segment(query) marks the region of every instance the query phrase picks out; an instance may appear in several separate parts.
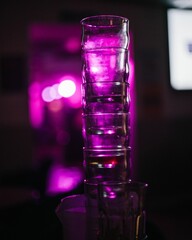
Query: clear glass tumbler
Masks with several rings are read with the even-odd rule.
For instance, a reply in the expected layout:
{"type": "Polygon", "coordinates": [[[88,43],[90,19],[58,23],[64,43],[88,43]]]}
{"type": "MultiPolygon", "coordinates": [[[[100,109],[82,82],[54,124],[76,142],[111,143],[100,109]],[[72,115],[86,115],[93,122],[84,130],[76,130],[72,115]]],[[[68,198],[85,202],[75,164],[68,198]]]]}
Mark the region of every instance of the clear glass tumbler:
{"type": "Polygon", "coordinates": [[[145,195],[147,184],[136,182],[127,181],[125,182],[103,182],[98,185],[98,201],[99,215],[98,240],[142,240],[147,239],[145,228],[146,221],[145,204],[145,195]]]}
{"type": "Polygon", "coordinates": [[[100,15],[86,18],[81,21],[82,27],[82,61],[83,65],[82,70],[82,95],[83,117],[84,158],[84,162],[86,178],[103,182],[106,178],[110,180],[125,180],[130,178],[130,153],[130,145],[130,115],[129,111],[130,107],[130,99],[128,78],[129,74],[128,56],[129,34],[129,23],[128,19],[123,17],[110,15],[100,15]],[[121,152],[119,155],[119,148],[121,152]]]}

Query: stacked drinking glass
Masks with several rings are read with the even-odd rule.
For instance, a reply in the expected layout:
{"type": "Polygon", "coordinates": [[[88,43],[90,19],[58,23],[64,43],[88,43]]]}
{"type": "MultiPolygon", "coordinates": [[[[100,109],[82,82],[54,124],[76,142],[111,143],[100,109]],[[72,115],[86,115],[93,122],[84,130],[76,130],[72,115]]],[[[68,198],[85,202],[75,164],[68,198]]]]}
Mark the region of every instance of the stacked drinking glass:
{"type": "Polygon", "coordinates": [[[75,195],[69,199],[65,199],[58,210],[58,214],[65,227],[65,231],[67,239],[72,240],[76,239],[89,240],[147,240],[145,228],[146,217],[145,206],[145,195],[147,184],[131,181],[130,142],[130,102],[128,76],[129,76],[128,55],[128,46],[129,42],[128,27],[128,20],[124,17],[105,15],[106,16],[99,15],[86,18],[81,21],[83,30],[82,43],[82,57],[83,69],[82,74],[83,78],[82,89],[83,123],[85,180],[84,183],[84,195],[75,195]],[[79,227],[74,229],[72,224],[78,220],[79,227]],[[69,223],[66,216],[68,216],[69,223]]]}
{"type": "Polygon", "coordinates": [[[84,155],[85,178],[91,182],[112,181],[121,181],[128,180],[130,176],[130,111],[130,99],[128,78],[129,74],[128,55],[129,35],[128,27],[129,29],[128,21],[126,18],[114,16],[104,16],[86,18],[81,21],[83,30],[82,41],[82,58],[83,68],[82,75],[83,79],[82,90],[83,121],[84,155]]]}

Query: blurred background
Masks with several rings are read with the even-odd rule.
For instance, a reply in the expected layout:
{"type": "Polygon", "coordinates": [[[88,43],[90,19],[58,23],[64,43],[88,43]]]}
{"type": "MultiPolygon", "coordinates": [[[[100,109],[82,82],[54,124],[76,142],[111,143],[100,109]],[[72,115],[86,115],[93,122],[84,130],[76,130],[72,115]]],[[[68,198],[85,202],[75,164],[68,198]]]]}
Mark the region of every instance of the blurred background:
{"type": "Polygon", "coordinates": [[[149,239],[190,240],[190,236],[191,216],[190,217],[192,194],[190,180],[192,168],[192,69],[192,19],[192,2],[188,0],[128,0],[68,1],[14,1],[8,0],[0,3],[0,156],[0,239],[62,239],[62,232],[61,225],[55,213],[55,209],[63,197],[83,191],[82,147],[81,124],[81,60],[80,51],[81,31],[80,20],[86,16],[101,14],[113,14],[127,17],[130,21],[131,42],[130,47],[131,54],[132,114],[132,123],[133,135],[132,146],[133,152],[132,157],[134,173],[132,178],[149,184],[147,195],[147,228],[149,239]],[[169,9],[180,10],[174,13],[169,9]]]}

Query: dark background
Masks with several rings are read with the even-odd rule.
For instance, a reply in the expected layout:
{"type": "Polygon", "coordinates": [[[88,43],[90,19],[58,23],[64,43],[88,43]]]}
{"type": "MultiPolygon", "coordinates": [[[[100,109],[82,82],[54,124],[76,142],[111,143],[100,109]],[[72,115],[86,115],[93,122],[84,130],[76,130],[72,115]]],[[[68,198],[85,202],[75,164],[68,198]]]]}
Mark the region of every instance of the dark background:
{"type": "MultiPolygon", "coordinates": [[[[134,159],[135,179],[149,184],[147,195],[147,211],[148,221],[147,225],[149,240],[167,239],[172,240],[182,239],[187,240],[191,239],[190,228],[192,222],[190,218],[192,194],[191,188],[192,152],[192,91],[176,91],[171,88],[169,81],[169,73],[167,27],[167,17],[166,12],[168,8],[173,6],[174,0],[136,1],[106,1],[83,1],[79,2],[73,1],[14,1],[8,0],[0,3],[0,239],[62,239],[61,225],[55,214],[56,207],[64,196],[74,193],[81,193],[83,189],[82,185],[72,192],[50,196],[45,195],[46,178],[49,164],[42,162],[37,169],[33,167],[33,149],[34,145],[33,132],[29,123],[28,106],[28,46],[29,42],[28,35],[29,26],[34,23],[78,23],[84,17],[97,14],[112,14],[121,15],[129,18],[131,31],[133,35],[135,68],[136,106],[136,115],[134,159]]],[[[83,144],[79,138],[79,147],[83,144]]],[[[80,149],[76,154],[81,155],[80,149]]]]}

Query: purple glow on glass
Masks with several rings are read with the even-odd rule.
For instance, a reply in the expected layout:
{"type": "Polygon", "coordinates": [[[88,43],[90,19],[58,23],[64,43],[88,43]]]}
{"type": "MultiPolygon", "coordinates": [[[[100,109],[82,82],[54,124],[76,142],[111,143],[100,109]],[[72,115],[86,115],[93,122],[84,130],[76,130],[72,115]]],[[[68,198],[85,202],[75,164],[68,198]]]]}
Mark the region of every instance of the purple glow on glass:
{"type": "Polygon", "coordinates": [[[111,187],[109,187],[105,186],[104,191],[104,197],[106,198],[115,199],[117,196],[116,192],[113,191],[111,187]]]}
{"type": "Polygon", "coordinates": [[[116,193],[114,192],[110,192],[109,197],[111,199],[117,198],[116,197],[116,193]]]}
{"type": "MultiPolygon", "coordinates": [[[[84,46],[85,49],[92,49],[103,48],[107,48],[111,47],[110,48],[114,47],[121,46],[121,43],[122,39],[121,39],[117,36],[113,35],[110,37],[105,36],[107,35],[102,35],[102,33],[99,37],[99,35],[95,37],[96,36],[90,37],[89,36],[89,41],[86,42],[84,46]]],[[[127,43],[124,44],[127,45],[127,43]]]]}
{"type": "Polygon", "coordinates": [[[130,72],[129,77],[130,86],[133,86],[134,84],[134,62],[132,58],[130,58],[129,61],[130,72]]]}
{"type": "Polygon", "coordinates": [[[115,130],[111,129],[110,129],[106,131],[106,134],[110,134],[108,135],[113,134],[115,133],[115,130]]]}
{"type": "Polygon", "coordinates": [[[99,73],[100,71],[99,67],[92,66],[91,68],[91,72],[94,74],[95,73],[99,73]]]}
{"type": "Polygon", "coordinates": [[[133,177],[136,178],[137,172],[137,158],[136,153],[137,155],[136,148],[137,147],[135,147],[137,143],[136,144],[137,126],[137,117],[136,100],[137,102],[136,95],[135,76],[135,65],[134,61],[133,42],[133,36],[134,35],[130,34],[130,48],[129,67],[130,69],[129,73],[130,91],[131,102],[130,109],[130,123],[132,131],[131,137],[130,144],[132,148],[132,158],[133,166],[132,164],[133,171],[132,169],[133,175],[133,177]]]}
{"type": "Polygon", "coordinates": [[[115,68],[116,64],[116,57],[112,55],[110,58],[110,68],[113,69],[115,68]]]}
{"type": "Polygon", "coordinates": [[[88,50],[85,55],[85,60],[87,65],[85,70],[86,74],[89,74],[89,78],[93,81],[95,82],[110,81],[114,80],[115,81],[122,81],[123,76],[124,78],[124,74],[126,71],[125,60],[127,57],[127,52],[125,49],[117,48],[107,48],[103,49],[88,50]]]}
{"type": "Polygon", "coordinates": [[[116,164],[117,166],[117,161],[115,160],[111,160],[106,162],[100,163],[96,162],[92,162],[92,164],[94,164],[98,165],[98,168],[115,168],[116,164]]]}
{"type": "Polygon", "coordinates": [[[105,54],[101,54],[100,51],[95,52],[93,53],[87,54],[88,58],[88,62],[89,61],[91,66],[90,71],[90,72],[95,80],[96,81],[104,81],[110,79],[108,78],[113,79],[114,72],[111,70],[115,69],[116,60],[115,56],[112,55],[111,50],[107,50],[106,49],[105,54]],[[110,69],[110,73],[109,71],[110,69]]]}
{"type": "Polygon", "coordinates": [[[51,169],[48,176],[47,185],[47,191],[48,195],[53,195],[57,194],[71,191],[77,187],[82,181],[83,179],[83,175],[81,170],[75,167],[69,168],[64,168],[63,166],[59,165],[54,165],[51,169]]]}
{"type": "Polygon", "coordinates": [[[59,84],[58,89],[59,94],[65,98],[69,98],[69,97],[73,96],[76,91],[76,86],[73,80],[67,79],[64,80],[59,84]]]}

